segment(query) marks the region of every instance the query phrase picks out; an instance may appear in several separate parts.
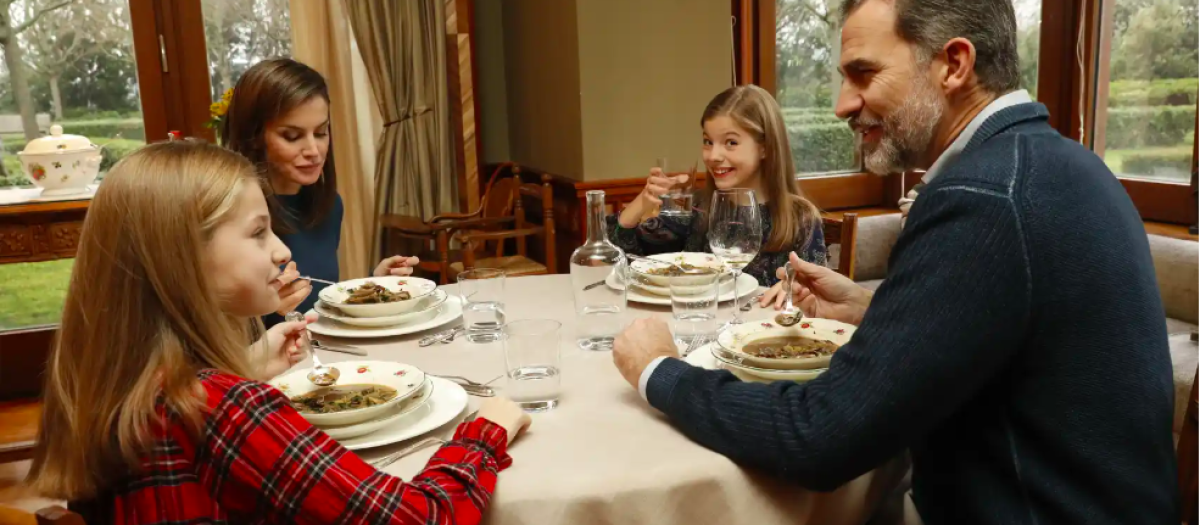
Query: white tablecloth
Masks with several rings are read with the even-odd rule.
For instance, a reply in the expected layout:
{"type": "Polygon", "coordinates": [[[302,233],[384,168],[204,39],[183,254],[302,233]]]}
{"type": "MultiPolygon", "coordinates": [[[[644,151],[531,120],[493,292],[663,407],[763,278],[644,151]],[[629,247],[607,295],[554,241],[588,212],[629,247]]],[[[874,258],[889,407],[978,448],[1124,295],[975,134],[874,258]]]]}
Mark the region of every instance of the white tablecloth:
{"type": "MultiPolygon", "coordinates": [[[[665,416],[648,405],[614,368],[610,352],[589,352],[575,348],[575,323],[569,277],[564,275],[509,278],[505,298],[507,320],[546,318],[563,322],[561,345],[563,394],[556,410],[533,415],[532,428],[512,445],[513,466],[503,472],[484,523],[493,525],[538,524],[673,524],[862,524],[876,501],[893,488],[906,466],[898,460],[859,478],[832,493],[816,493],[741,466],[694,443],[672,427],[665,416]]],[[[433,374],[464,376],[482,382],[504,374],[502,344],[474,344],[460,338],[450,344],[419,348],[415,341],[428,333],[381,340],[335,340],[368,350],[369,358],[407,362],[433,374]]],[[[433,452],[433,448],[408,456],[385,470],[408,479],[420,471],[433,452]]],[[[647,316],[670,317],[670,308],[632,304],[628,319],[647,316]]],[[[359,452],[368,460],[401,448],[401,444],[359,452]]],[[[364,358],[324,351],[320,354],[325,363],[364,358]]],[[[750,319],[770,317],[774,312],[756,308],[745,314],[750,319]]],[[[447,438],[456,426],[457,420],[436,431],[447,438]]],[[[730,303],[722,304],[721,315],[731,316],[730,303]]],[[[472,398],[470,410],[479,404],[479,398],[472,398]]],[[[493,384],[503,386],[505,378],[493,384]]]]}

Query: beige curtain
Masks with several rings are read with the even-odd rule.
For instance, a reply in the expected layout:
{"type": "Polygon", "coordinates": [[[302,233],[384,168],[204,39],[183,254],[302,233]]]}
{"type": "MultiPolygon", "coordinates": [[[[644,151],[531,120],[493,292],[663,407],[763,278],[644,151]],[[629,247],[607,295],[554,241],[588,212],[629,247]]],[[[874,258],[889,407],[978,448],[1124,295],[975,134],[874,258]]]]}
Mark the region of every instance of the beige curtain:
{"type": "Polygon", "coordinates": [[[446,37],[444,0],[345,0],[344,5],[365,63],[370,82],[384,122],[384,130],[380,138],[375,172],[376,210],[378,214],[395,214],[428,219],[438,213],[455,211],[456,178],[449,115],[445,41],[446,37]]]}
{"type": "Polygon", "coordinates": [[[381,257],[374,245],[376,223],[374,200],[375,140],[382,128],[382,122],[369,87],[364,63],[355,43],[341,0],[290,0],[291,23],[293,42],[293,58],[311,66],[325,76],[330,92],[334,159],[338,177],[338,189],[343,199],[345,212],[338,257],[342,280],[367,276],[381,257]]]}

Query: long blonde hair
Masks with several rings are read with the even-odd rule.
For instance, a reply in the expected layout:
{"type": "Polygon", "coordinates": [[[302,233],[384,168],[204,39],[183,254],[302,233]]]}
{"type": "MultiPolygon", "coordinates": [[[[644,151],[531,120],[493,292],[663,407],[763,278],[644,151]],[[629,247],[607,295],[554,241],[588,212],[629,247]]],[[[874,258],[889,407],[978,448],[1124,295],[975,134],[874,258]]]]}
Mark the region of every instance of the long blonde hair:
{"type": "Polygon", "coordinates": [[[153,442],[155,430],[163,423],[155,408],[160,395],[168,411],[178,415],[192,433],[200,433],[205,400],[195,374],[202,368],[216,368],[247,377],[252,369],[247,350],[252,322],[223,313],[203,269],[204,247],[234,205],[243,187],[258,183],[252,164],[236,153],[202,142],[184,141],[149,145],[123,159],[109,172],[90,205],[76,257],[55,349],[49,360],[38,443],[28,481],[37,492],[58,499],[87,499],[137,468],[153,442]]]}
{"type": "Polygon", "coordinates": [[[706,108],[701,119],[701,125],[715,117],[728,116],[740,127],[752,134],[754,139],[763,148],[765,155],[760,164],[759,173],[764,185],[772,222],[772,231],[762,250],[775,252],[790,249],[798,236],[806,236],[820,218],[820,210],[810,201],[804,197],[797,180],[790,147],[781,109],[775,99],[765,90],[755,85],[742,85],[727,89],[712,99],[706,108]]]}

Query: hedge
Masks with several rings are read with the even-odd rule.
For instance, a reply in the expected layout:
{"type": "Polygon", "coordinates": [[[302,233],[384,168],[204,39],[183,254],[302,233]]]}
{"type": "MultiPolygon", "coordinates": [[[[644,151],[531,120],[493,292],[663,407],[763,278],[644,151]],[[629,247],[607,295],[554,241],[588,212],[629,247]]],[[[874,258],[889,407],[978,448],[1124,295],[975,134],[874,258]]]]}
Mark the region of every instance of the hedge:
{"type": "Polygon", "coordinates": [[[855,168],[855,150],[856,142],[853,131],[845,123],[788,126],[787,130],[793,158],[798,172],[817,172],[846,170],[855,168]]]}
{"type": "Polygon", "coordinates": [[[1200,87],[1200,79],[1196,78],[1180,79],[1138,80],[1123,80],[1110,82],[1108,104],[1109,108],[1145,106],[1195,106],[1197,102],[1197,94],[1200,87]]]}
{"type": "Polygon", "coordinates": [[[65,121],[61,123],[64,129],[64,133],[87,136],[93,140],[101,138],[120,138],[145,142],[144,125],[142,119],[111,119],[107,120],[75,121],[65,121]]]}
{"type": "Polygon", "coordinates": [[[1121,171],[1126,174],[1150,175],[1155,173],[1156,168],[1165,168],[1185,173],[1190,172],[1192,160],[1192,151],[1180,151],[1145,153],[1129,153],[1124,158],[1121,171]]]}
{"type": "Polygon", "coordinates": [[[1188,133],[1195,129],[1196,115],[1195,106],[1146,106],[1142,107],[1119,107],[1108,109],[1107,116],[1105,147],[1111,149],[1127,149],[1154,146],[1172,146],[1185,143],[1188,133]]]}

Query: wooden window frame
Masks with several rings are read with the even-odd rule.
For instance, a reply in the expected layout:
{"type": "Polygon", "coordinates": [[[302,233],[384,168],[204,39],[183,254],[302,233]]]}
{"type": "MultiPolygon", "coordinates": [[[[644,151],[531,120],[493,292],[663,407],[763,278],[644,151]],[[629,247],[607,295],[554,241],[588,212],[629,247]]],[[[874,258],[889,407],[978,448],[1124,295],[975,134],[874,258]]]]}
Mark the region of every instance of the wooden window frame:
{"type": "MultiPolygon", "coordinates": [[[[181,131],[184,136],[214,140],[213,131],[204,127],[211,99],[201,0],[129,0],[129,12],[138,80],[138,87],[147,143],[165,140],[169,130],[181,131]]],[[[36,396],[40,388],[43,368],[52,347],[58,324],[0,331],[0,400],[36,396]]],[[[63,203],[38,203],[21,206],[20,213],[8,214],[20,220],[54,212],[63,203]]],[[[86,201],[71,203],[72,208],[85,213],[87,205],[86,201]]],[[[73,245],[69,253],[59,253],[45,258],[73,256],[73,245]]]]}
{"type": "MultiPolygon", "coordinates": [[[[1043,0],[1038,72],[1072,72],[1068,74],[1038,74],[1038,100],[1049,108],[1051,125],[1066,137],[1080,141],[1080,120],[1085,130],[1084,144],[1090,147],[1098,145],[1097,153],[1102,154],[1108,92],[1109,53],[1112,33],[1112,9],[1114,0],[1043,0]],[[1077,52],[1077,36],[1082,27],[1086,44],[1082,59],[1077,52]]],[[[754,83],[773,93],[776,89],[775,68],[774,24],[763,23],[775,19],[775,0],[731,0],[731,12],[734,18],[734,46],[736,79],[739,84],[754,83]]],[[[895,207],[897,201],[919,178],[914,173],[885,176],[882,182],[865,173],[839,173],[825,176],[800,178],[802,189],[821,207],[827,210],[860,207],[895,207]]],[[[1191,185],[1127,179],[1120,179],[1144,220],[1195,226],[1197,222],[1197,178],[1194,167],[1191,185]]],[[[1193,167],[1198,159],[1194,153],[1193,167]]]]}
{"type": "MultiPolygon", "coordinates": [[[[870,207],[897,208],[898,201],[919,179],[919,174],[910,173],[879,176],[860,170],[823,173],[807,173],[798,179],[804,195],[826,211],[870,207]]],[[[776,14],[775,0],[731,0],[731,13],[733,17],[734,35],[735,76],[737,84],[756,84],[774,95],[777,93],[774,22],[776,14]]]]}

